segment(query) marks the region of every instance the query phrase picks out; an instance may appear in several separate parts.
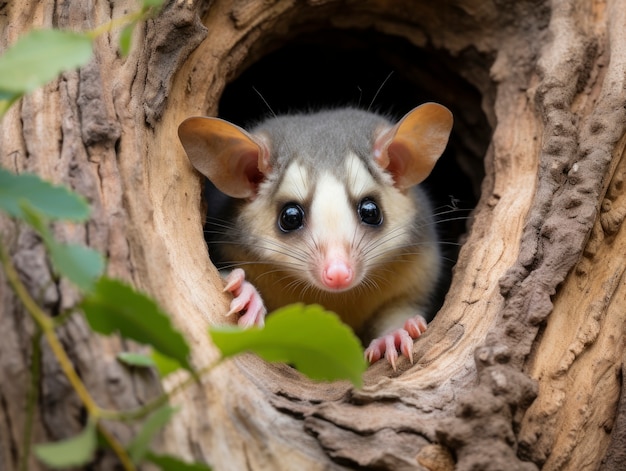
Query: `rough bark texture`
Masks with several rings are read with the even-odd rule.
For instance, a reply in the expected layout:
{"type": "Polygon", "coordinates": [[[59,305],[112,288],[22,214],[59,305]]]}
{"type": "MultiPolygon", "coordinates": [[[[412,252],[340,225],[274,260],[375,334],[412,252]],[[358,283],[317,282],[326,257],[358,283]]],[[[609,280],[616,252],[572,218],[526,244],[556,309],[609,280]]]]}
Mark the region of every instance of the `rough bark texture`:
{"type": "MultiPolygon", "coordinates": [[[[228,303],[202,237],[201,180],[189,165],[175,134],[179,123],[189,115],[215,114],[224,87],[246,67],[305,31],[366,29],[407,39],[414,47],[444,52],[456,73],[482,93],[482,108],[494,132],[485,159],[481,193],[444,305],[426,333],[415,345],[415,365],[401,362],[397,374],[382,362],[370,368],[360,391],[341,383],[315,385],[285,366],[268,365],[251,355],[223,364],[196,387],[176,396],[183,408],[157,445],[164,451],[213,464],[216,469],[482,469],[624,469],[625,407],[623,377],[625,307],[626,235],[620,231],[626,212],[624,189],[626,109],[626,10],[621,0],[448,0],[421,2],[247,0],[202,2],[169,1],[159,16],[134,33],[137,46],[127,59],[117,56],[115,32],[98,39],[94,61],[25,98],[1,121],[0,164],[16,172],[31,171],[74,188],[93,204],[93,216],[85,226],[57,227],[60,238],[83,242],[109,255],[109,271],[157,297],[194,345],[193,363],[202,367],[217,355],[205,334],[207,323],[221,322],[228,303]]],[[[15,469],[23,448],[24,410],[34,327],[0,275],[0,442],[0,469],[15,469]]],[[[130,372],[114,360],[121,341],[92,335],[78,315],[59,332],[80,374],[102,406],[123,408],[142,403],[159,391],[154,379],[130,372]]],[[[134,2],[26,2],[0,4],[1,50],[31,27],[52,26],[86,29],[133,9],[134,2]]],[[[40,242],[26,229],[3,217],[0,233],[29,289],[53,315],[77,303],[72,287],[53,282],[40,242]]],[[[84,418],[82,408],[43,343],[39,406],[34,421],[34,441],[56,440],[77,433],[84,418]]],[[[466,149],[474,149],[471,111],[451,105],[457,119],[457,137],[466,149]]],[[[93,469],[111,469],[111,455],[100,455],[93,469]]],[[[124,441],[132,429],[118,425],[112,429],[124,441]]],[[[466,157],[464,165],[473,176],[477,163],[466,157]]]]}

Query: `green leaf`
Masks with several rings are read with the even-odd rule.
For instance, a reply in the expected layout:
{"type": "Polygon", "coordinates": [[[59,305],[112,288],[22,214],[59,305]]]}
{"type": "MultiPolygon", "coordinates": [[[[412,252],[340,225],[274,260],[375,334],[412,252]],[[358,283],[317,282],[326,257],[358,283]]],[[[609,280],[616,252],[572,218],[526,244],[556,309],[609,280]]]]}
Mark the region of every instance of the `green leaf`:
{"type": "Polygon", "coordinates": [[[87,35],[73,32],[50,29],[34,30],[19,38],[17,42],[0,57],[0,91],[21,94],[28,93],[56,78],[60,73],[86,64],[92,56],[92,41],[87,35]]]}
{"type": "Polygon", "coordinates": [[[151,452],[148,452],[145,457],[146,460],[151,462],[159,467],[162,471],[211,471],[212,468],[207,465],[199,463],[188,463],[177,458],[167,455],[157,455],[151,452]]]}
{"type": "Polygon", "coordinates": [[[148,368],[153,367],[157,367],[153,358],[149,355],[133,352],[121,352],[117,354],[117,359],[121,362],[125,364],[130,366],[148,368]]]}
{"type": "Polygon", "coordinates": [[[19,96],[20,94],[12,92],[8,92],[0,90],[0,101],[7,101],[14,100],[16,96],[19,96]]]}
{"type": "Polygon", "coordinates": [[[160,377],[163,378],[169,374],[182,368],[179,362],[169,357],[165,356],[161,354],[157,351],[152,351],[151,357],[156,367],[160,377]]]}
{"type": "Polygon", "coordinates": [[[118,360],[130,366],[148,368],[155,368],[162,379],[169,374],[180,369],[181,365],[175,360],[161,354],[157,351],[153,350],[150,354],[145,354],[130,352],[122,352],[117,355],[118,360]]]}
{"type": "Polygon", "coordinates": [[[310,305],[294,304],[275,311],[268,317],[264,329],[252,328],[245,330],[232,326],[210,327],[210,334],[214,343],[221,351],[224,358],[248,351],[252,351],[268,361],[292,363],[299,371],[316,380],[325,380],[348,379],[358,388],[362,383],[362,374],[367,366],[364,359],[362,346],[350,328],[341,322],[335,314],[325,311],[320,305],[310,305]]]}
{"type": "Polygon", "coordinates": [[[39,234],[48,250],[50,258],[55,269],[59,274],[66,277],[75,284],[84,292],[91,292],[96,279],[100,277],[104,271],[105,265],[103,256],[98,252],[85,246],[74,244],[62,244],[55,239],[44,216],[26,202],[22,201],[20,206],[25,221],[33,227],[39,234]]]}
{"type": "Polygon", "coordinates": [[[143,6],[144,8],[155,7],[160,7],[163,3],[164,0],[143,0],[143,6]]]}
{"type": "Polygon", "coordinates": [[[90,420],[82,432],[75,436],[69,439],[53,443],[42,444],[34,446],[34,452],[38,459],[43,462],[46,466],[53,468],[57,468],[80,467],[92,461],[97,442],[95,423],[90,420]]]}
{"type": "Polygon", "coordinates": [[[51,261],[60,274],[66,277],[77,285],[84,292],[90,292],[93,288],[95,281],[104,273],[105,263],[102,254],[90,248],[81,245],[73,244],[62,244],[55,242],[48,245],[51,261]]]}
{"type": "Polygon", "coordinates": [[[84,221],[88,218],[90,211],[89,206],[84,198],[63,186],[55,186],[33,174],[26,173],[17,175],[0,167],[0,207],[14,217],[25,218],[19,204],[24,199],[39,212],[51,219],[65,219],[79,222],[84,221]]]}
{"type": "Polygon", "coordinates": [[[107,335],[117,332],[124,337],[150,346],[164,355],[174,359],[179,362],[181,366],[191,371],[191,367],[188,359],[190,349],[186,341],[179,331],[175,330],[171,323],[169,316],[151,299],[145,295],[134,290],[129,286],[120,281],[102,277],[97,283],[93,292],[86,296],[81,305],[88,322],[94,331],[107,335]]]}
{"type": "Polygon", "coordinates": [[[0,89],[0,119],[6,112],[22,95],[21,93],[5,92],[0,89]]]}
{"type": "Polygon", "coordinates": [[[119,45],[120,51],[122,56],[127,56],[130,50],[132,34],[136,23],[131,23],[123,28],[120,34],[119,41],[119,45]]]}
{"type": "Polygon", "coordinates": [[[128,451],[133,462],[138,463],[142,460],[147,452],[150,444],[155,436],[167,423],[178,409],[165,404],[165,406],[159,409],[149,416],[144,422],[141,429],[128,446],[128,451]]]}

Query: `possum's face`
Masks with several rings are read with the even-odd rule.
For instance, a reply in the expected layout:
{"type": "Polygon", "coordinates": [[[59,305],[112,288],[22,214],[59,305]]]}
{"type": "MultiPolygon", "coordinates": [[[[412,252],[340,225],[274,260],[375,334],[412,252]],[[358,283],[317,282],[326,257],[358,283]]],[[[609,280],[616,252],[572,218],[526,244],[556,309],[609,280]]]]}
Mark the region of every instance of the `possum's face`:
{"type": "Polygon", "coordinates": [[[391,177],[382,171],[374,177],[363,161],[350,151],[343,161],[343,168],[313,170],[296,159],[289,164],[278,181],[271,178],[260,185],[257,197],[246,205],[239,217],[239,223],[245,238],[245,244],[254,259],[249,261],[268,263],[280,271],[288,273],[305,287],[314,287],[325,292],[339,292],[377,284],[377,277],[386,277],[384,267],[415,248],[416,202],[410,192],[402,192],[394,187],[391,177]]]}

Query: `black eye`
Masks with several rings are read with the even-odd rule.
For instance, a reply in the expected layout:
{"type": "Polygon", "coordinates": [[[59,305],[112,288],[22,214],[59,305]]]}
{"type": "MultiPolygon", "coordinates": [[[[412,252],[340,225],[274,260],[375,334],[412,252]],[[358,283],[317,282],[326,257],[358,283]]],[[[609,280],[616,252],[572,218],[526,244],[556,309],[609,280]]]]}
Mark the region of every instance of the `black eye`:
{"type": "Polygon", "coordinates": [[[301,206],[295,203],[287,203],[281,210],[278,220],[278,225],[282,232],[290,232],[298,229],[303,226],[304,215],[304,211],[301,206]]]}
{"type": "Polygon", "coordinates": [[[365,224],[373,226],[377,226],[381,224],[383,219],[382,213],[378,205],[373,199],[369,198],[363,198],[358,205],[358,213],[360,218],[365,224]]]}

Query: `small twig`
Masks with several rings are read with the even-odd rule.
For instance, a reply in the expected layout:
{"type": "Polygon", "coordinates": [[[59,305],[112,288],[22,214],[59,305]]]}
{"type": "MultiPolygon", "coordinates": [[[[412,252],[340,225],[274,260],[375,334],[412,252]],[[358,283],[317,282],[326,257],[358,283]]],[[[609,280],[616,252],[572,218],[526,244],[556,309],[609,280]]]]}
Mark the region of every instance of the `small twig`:
{"type": "Polygon", "coordinates": [[[169,392],[163,394],[137,409],[125,411],[101,410],[99,416],[105,419],[127,422],[138,420],[144,418],[167,403],[173,397],[181,391],[185,389],[195,382],[198,382],[198,378],[208,373],[222,362],[223,358],[220,358],[212,364],[206,366],[200,370],[193,373],[189,377],[175,385],[169,392]]]}
{"type": "Polygon", "coordinates": [[[32,439],[32,430],[33,426],[35,409],[38,399],[38,390],[41,368],[41,329],[36,325],[36,332],[33,334],[31,346],[31,359],[30,380],[27,390],[26,417],[24,429],[22,452],[20,459],[19,467],[20,471],[27,471],[32,439]]]}
{"type": "Polygon", "coordinates": [[[104,429],[99,422],[102,411],[93,399],[80,379],[54,330],[55,326],[53,319],[46,314],[36,303],[30,295],[18,275],[3,244],[0,242],[0,260],[10,285],[15,293],[37,324],[48,342],[52,351],[65,375],[81,401],[87,410],[89,415],[98,422],[98,428],[120,460],[125,469],[129,471],[134,470],[135,466],[119,441],[104,429]]]}
{"type": "Polygon", "coordinates": [[[103,425],[100,420],[99,422],[98,420],[97,425],[98,430],[107,442],[120,461],[122,465],[126,471],[135,471],[136,467],[126,450],[123,446],[103,425]]]}
{"type": "Polygon", "coordinates": [[[99,409],[95,402],[91,397],[73,367],[72,364],[54,331],[54,321],[36,303],[30,295],[21,281],[18,274],[10,260],[3,245],[0,244],[0,258],[9,283],[20,300],[40,328],[49,344],[62,369],[81,400],[87,409],[90,415],[97,415],[99,409]]]}
{"type": "Polygon", "coordinates": [[[115,18],[91,30],[86,33],[89,38],[94,39],[103,34],[126,25],[140,21],[148,17],[148,13],[152,9],[148,8],[144,8],[139,11],[122,16],[118,18],[115,18]]]}
{"type": "Polygon", "coordinates": [[[68,308],[63,311],[58,315],[52,318],[56,327],[59,327],[65,324],[74,313],[76,312],[74,308],[68,308]]]}

